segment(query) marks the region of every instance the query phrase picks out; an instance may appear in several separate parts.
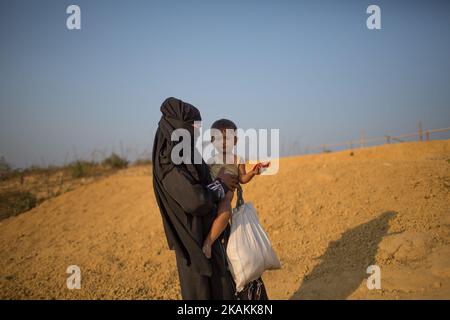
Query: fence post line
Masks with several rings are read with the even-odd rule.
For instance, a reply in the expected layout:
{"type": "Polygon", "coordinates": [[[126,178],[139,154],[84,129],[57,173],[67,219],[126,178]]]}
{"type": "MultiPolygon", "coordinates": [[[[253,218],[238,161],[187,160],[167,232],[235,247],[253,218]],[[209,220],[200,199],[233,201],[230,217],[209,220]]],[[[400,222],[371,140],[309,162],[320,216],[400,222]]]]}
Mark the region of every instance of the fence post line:
{"type": "Polygon", "coordinates": [[[362,149],[365,145],[365,135],[364,130],[361,130],[360,145],[360,146],[362,149]]]}
{"type": "Polygon", "coordinates": [[[420,120],[418,123],[418,131],[419,141],[423,141],[423,133],[422,124],[420,120]]]}
{"type": "MultiPolygon", "coordinates": [[[[392,143],[409,141],[414,140],[417,135],[420,141],[431,141],[431,133],[437,133],[450,132],[450,127],[423,130],[421,122],[419,120],[418,125],[418,131],[406,134],[401,134],[396,136],[392,135],[386,135],[374,138],[370,138],[370,137],[366,139],[364,130],[361,130],[360,141],[360,147],[365,147],[367,142],[372,143],[381,144],[385,141],[387,143],[392,143]]],[[[352,149],[358,147],[358,140],[356,139],[354,140],[340,143],[328,144],[322,144],[315,146],[305,146],[305,153],[317,153],[321,150],[331,153],[331,148],[335,147],[334,148],[343,146],[352,149]],[[328,146],[330,149],[327,149],[328,146]]]]}

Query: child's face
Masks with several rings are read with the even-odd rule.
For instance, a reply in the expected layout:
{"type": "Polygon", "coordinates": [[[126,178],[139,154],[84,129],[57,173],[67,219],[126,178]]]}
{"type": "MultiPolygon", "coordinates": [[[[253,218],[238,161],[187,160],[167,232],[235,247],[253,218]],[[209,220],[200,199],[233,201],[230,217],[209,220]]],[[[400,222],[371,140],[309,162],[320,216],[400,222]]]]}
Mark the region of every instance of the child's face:
{"type": "Polygon", "coordinates": [[[237,142],[237,138],[236,133],[233,129],[224,129],[220,130],[220,132],[217,130],[212,130],[214,131],[212,137],[211,136],[211,141],[216,149],[220,152],[226,153],[230,153],[233,149],[237,142]]]}

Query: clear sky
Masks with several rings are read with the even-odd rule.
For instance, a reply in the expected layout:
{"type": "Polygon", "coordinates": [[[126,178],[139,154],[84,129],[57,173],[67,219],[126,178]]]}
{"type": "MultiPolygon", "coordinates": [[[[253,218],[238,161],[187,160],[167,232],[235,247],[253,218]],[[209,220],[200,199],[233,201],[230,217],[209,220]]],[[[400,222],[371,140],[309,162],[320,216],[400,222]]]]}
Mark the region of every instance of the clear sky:
{"type": "Polygon", "coordinates": [[[224,117],[234,120],[241,128],[279,128],[284,153],[293,151],[285,148],[296,143],[299,148],[357,138],[363,129],[367,137],[416,131],[417,122],[421,120],[425,128],[450,127],[450,1],[350,0],[309,1],[217,0],[106,1],[62,0],[47,1],[0,0],[0,155],[16,166],[35,164],[57,164],[79,157],[88,157],[95,149],[106,152],[123,150],[132,158],[151,148],[154,132],[160,116],[159,106],[167,96],[175,96],[193,104],[201,110],[206,128],[216,119],[224,117]],[[81,8],[81,30],[66,29],[66,6],[77,3],[81,8]],[[371,3],[381,6],[382,30],[368,30],[366,9],[371,3]]]}

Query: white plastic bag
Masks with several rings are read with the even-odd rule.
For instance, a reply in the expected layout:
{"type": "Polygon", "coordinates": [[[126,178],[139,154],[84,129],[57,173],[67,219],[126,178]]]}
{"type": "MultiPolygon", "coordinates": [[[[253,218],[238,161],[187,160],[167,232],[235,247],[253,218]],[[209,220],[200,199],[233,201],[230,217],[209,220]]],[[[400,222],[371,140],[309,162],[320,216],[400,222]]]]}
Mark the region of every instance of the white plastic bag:
{"type": "Polygon", "coordinates": [[[260,223],[255,209],[252,203],[248,202],[234,209],[232,215],[231,230],[227,246],[227,255],[231,272],[235,281],[237,292],[241,291],[247,283],[257,279],[262,275],[265,270],[282,268],[280,262],[274,251],[268,238],[260,223]]]}

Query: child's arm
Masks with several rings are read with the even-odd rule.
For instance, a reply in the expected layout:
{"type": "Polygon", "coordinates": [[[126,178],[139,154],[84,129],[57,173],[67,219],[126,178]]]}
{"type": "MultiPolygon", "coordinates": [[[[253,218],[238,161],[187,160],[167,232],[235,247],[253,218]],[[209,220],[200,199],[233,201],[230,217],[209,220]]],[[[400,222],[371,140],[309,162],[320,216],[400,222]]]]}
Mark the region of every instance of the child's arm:
{"type": "Polygon", "coordinates": [[[239,181],[241,184],[245,184],[251,181],[254,176],[259,174],[259,170],[257,168],[255,171],[255,168],[248,172],[246,172],[245,165],[246,164],[240,164],[238,165],[239,173],[239,181]]]}
{"type": "Polygon", "coordinates": [[[268,163],[257,163],[250,172],[247,173],[245,168],[245,164],[239,164],[238,168],[239,170],[239,181],[241,184],[245,184],[251,181],[252,178],[256,175],[260,175],[263,169],[264,169],[270,166],[270,162],[266,162],[268,163]]]}

